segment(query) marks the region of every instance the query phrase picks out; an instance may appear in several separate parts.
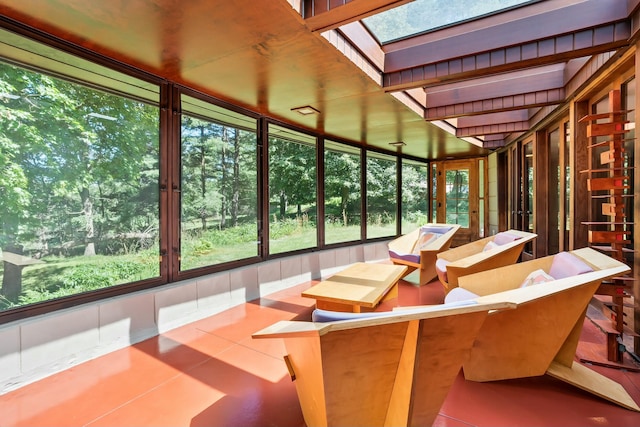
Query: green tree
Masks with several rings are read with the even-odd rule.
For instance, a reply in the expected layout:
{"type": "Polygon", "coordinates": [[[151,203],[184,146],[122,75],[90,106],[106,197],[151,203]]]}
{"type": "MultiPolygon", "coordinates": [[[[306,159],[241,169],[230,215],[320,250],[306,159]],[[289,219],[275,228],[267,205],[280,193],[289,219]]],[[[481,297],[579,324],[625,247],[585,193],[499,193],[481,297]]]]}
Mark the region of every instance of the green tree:
{"type": "Polygon", "coordinates": [[[86,256],[95,255],[99,246],[106,250],[109,246],[106,241],[123,234],[130,234],[137,229],[157,230],[158,109],[138,101],[93,89],[82,85],[0,62],[0,164],[4,173],[0,181],[0,212],[2,220],[0,239],[5,248],[21,248],[26,245],[40,256],[47,256],[56,246],[59,250],[81,246],[86,256]],[[129,209],[131,201],[140,204],[134,209],[129,209]]]}
{"type": "Polygon", "coordinates": [[[302,215],[302,205],[307,204],[316,205],[316,160],[315,147],[304,144],[273,138],[269,138],[269,189],[271,198],[277,198],[280,208],[280,219],[284,218],[286,214],[286,208],[289,203],[297,205],[297,215],[302,215]]]}
{"type": "Polygon", "coordinates": [[[340,195],[340,210],[343,220],[343,225],[347,227],[349,213],[360,211],[361,190],[360,175],[360,157],[352,154],[327,151],[325,154],[325,193],[328,195],[340,195]]]}

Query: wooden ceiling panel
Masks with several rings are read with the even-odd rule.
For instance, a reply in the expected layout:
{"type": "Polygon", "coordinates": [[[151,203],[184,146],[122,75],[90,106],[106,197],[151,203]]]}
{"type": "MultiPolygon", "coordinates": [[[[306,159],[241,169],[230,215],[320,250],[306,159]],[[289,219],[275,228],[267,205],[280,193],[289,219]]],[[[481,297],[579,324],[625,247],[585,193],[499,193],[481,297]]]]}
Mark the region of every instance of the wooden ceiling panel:
{"type": "Polygon", "coordinates": [[[424,89],[427,95],[427,104],[429,108],[453,104],[463,103],[522,94],[524,89],[528,92],[544,91],[554,89],[563,88],[565,84],[565,64],[556,64],[554,65],[530,69],[524,72],[507,73],[495,76],[490,79],[480,79],[436,86],[424,89]]]}

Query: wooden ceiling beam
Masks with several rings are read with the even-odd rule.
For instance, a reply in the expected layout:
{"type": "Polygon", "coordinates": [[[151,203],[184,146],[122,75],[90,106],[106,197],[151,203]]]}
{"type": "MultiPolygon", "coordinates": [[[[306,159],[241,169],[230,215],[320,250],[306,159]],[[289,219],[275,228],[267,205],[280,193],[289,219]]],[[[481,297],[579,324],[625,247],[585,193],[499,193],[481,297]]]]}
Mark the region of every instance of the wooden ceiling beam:
{"type": "Polygon", "coordinates": [[[461,128],[456,128],[456,137],[460,138],[487,135],[489,134],[521,132],[529,130],[530,126],[528,119],[527,121],[514,122],[510,123],[497,123],[488,125],[476,126],[461,128]]]}
{"type": "Polygon", "coordinates": [[[563,88],[565,84],[565,64],[555,64],[543,67],[493,76],[490,80],[486,78],[441,85],[424,89],[426,94],[427,102],[426,107],[437,107],[454,103],[464,103],[488,99],[522,94],[526,87],[526,93],[563,88]]]}
{"type": "Polygon", "coordinates": [[[383,86],[386,91],[396,91],[416,87],[427,87],[440,84],[519,70],[533,67],[560,63],[573,59],[617,49],[627,45],[631,32],[631,24],[629,20],[625,20],[584,29],[574,32],[526,42],[519,44],[421,65],[393,72],[385,72],[383,79],[383,86]]]}
{"type": "Polygon", "coordinates": [[[504,139],[500,139],[498,140],[484,141],[482,145],[484,149],[494,149],[501,148],[505,146],[505,141],[504,139]]]}
{"type": "Polygon", "coordinates": [[[486,142],[493,141],[501,141],[505,139],[506,135],[507,134],[492,134],[481,137],[483,138],[481,139],[486,142]]]}
{"type": "Polygon", "coordinates": [[[503,112],[472,116],[462,117],[457,118],[456,122],[458,128],[465,128],[485,126],[497,123],[507,123],[529,121],[529,109],[521,109],[519,110],[515,110],[503,112]]]}
{"type": "Polygon", "coordinates": [[[523,93],[519,94],[485,99],[474,101],[430,107],[425,109],[425,119],[430,120],[440,120],[463,116],[468,116],[506,111],[515,109],[540,107],[550,105],[555,105],[561,103],[565,97],[565,88],[554,89],[523,93]]]}
{"type": "Polygon", "coordinates": [[[411,2],[412,0],[333,0],[329,1],[325,0],[304,0],[302,6],[302,14],[309,29],[315,32],[322,32],[339,27],[345,24],[350,23],[395,7],[411,2]]]}

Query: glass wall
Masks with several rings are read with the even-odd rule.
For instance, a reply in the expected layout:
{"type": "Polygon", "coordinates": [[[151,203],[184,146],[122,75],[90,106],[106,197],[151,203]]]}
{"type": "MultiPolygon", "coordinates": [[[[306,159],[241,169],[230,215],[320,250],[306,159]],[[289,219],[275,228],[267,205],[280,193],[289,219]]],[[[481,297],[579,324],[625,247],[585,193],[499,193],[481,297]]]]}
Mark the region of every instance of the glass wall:
{"type": "Polygon", "coordinates": [[[317,208],[316,141],[315,137],[283,127],[270,124],[268,129],[269,135],[268,145],[269,163],[269,253],[274,254],[309,248],[317,246],[317,208]]]}
{"type": "Polygon", "coordinates": [[[402,200],[402,218],[401,220],[402,234],[408,233],[424,224],[429,223],[428,211],[429,189],[429,179],[428,175],[429,169],[429,164],[402,159],[402,190],[401,194],[402,200]]]}
{"type": "Polygon", "coordinates": [[[2,288],[0,294],[0,310],[87,292],[156,277],[160,275],[159,248],[159,88],[121,74],[49,49],[32,56],[28,51],[37,45],[22,41],[19,49],[11,47],[12,36],[5,36],[0,55],[16,58],[13,62],[0,62],[0,235],[2,288]],[[31,58],[40,66],[55,66],[59,72],[70,72],[64,79],[36,71],[33,63],[25,69],[14,61],[31,58]],[[84,78],[105,83],[102,88],[93,83],[90,87],[80,82],[84,78]],[[65,61],[84,66],[65,67],[65,61]]]}
{"type": "Polygon", "coordinates": [[[361,236],[361,203],[362,199],[360,149],[342,144],[328,141],[325,143],[324,162],[324,184],[325,188],[324,195],[325,223],[325,243],[329,244],[360,240],[361,236]]]}
{"type": "MultiPolygon", "coordinates": [[[[363,174],[362,149],[332,141],[325,141],[323,170],[318,173],[316,135],[276,125],[247,111],[244,115],[215,100],[169,83],[162,87],[152,76],[114,64],[112,69],[0,29],[0,113],[0,312],[67,297],[61,304],[48,304],[45,311],[119,294],[207,272],[254,261],[262,255],[281,254],[319,247],[317,204],[323,202],[324,245],[358,242],[365,238],[394,237],[398,230],[398,156],[371,151],[366,153],[366,178],[363,174]],[[324,194],[318,195],[318,175],[324,176],[324,194]],[[261,141],[258,128],[266,124],[267,141],[261,141]],[[260,242],[261,218],[269,218],[263,226],[266,238],[260,242]]],[[[402,233],[428,221],[428,164],[403,159],[402,233]]]]}
{"type": "Polygon", "coordinates": [[[395,157],[374,152],[367,151],[366,181],[367,185],[366,190],[367,214],[367,238],[388,237],[396,235],[397,190],[397,165],[395,157]]]}
{"type": "Polygon", "coordinates": [[[241,115],[183,94],[181,101],[183,114],[181,120],[181,185],[180,236],[180,269],[184,270],[258,256],[257,232],[258,205],[257,198],[257,147],[256,120],[241,115]]]}

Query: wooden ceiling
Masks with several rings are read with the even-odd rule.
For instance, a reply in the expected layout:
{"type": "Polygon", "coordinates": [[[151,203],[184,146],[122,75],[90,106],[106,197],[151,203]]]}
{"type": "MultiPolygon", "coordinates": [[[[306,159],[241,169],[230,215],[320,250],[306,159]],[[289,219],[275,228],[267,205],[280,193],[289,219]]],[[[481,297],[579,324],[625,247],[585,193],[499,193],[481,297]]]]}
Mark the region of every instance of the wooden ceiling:
{"type": "Polygon", "coordinates": [[[45,32],[115,60],[279,120],[332,136],[425,159],[457,158],[484,155],[492,148],[502,146],[509,136],[527,131],[536,108],[563,103],[566,96],[565,87],[591,55],[623,48],[631,43],[635,29],[632,23],[639,0],[547,0],[491,17],[394,43],[380,46],[358,20],[411,0],[351,0],[333,1],[273,0],[266,1],[178,0],[58,0],[24,1],[0,0],[1,26],[11,27],[14,21],[45,32]],[[304,117],[291,109],[309,105],[321,113],[304,117]],[[459,138],[465,137],[487,141],[484,149],[459,138]],[[402,140],[406,145],[398,149],[388,144],[402,140]],[[452,124],[455,135],[444,130],[452,124]]]}

